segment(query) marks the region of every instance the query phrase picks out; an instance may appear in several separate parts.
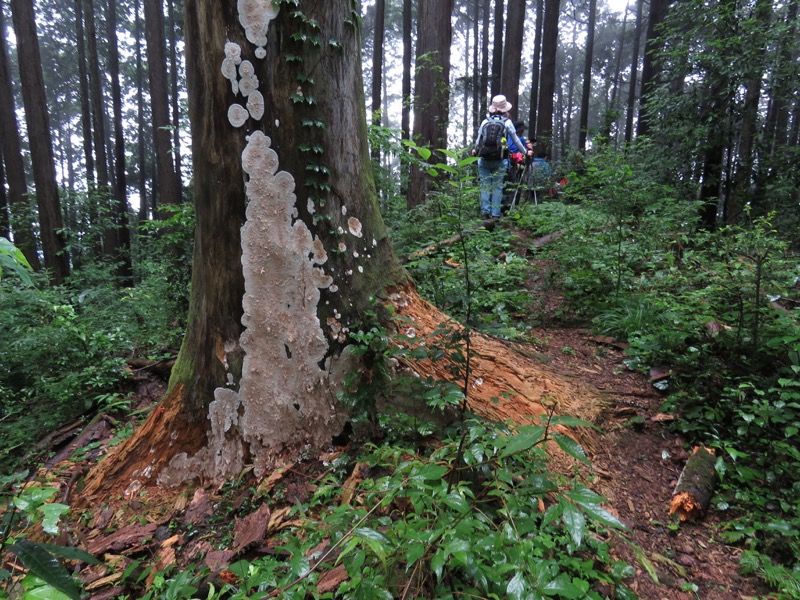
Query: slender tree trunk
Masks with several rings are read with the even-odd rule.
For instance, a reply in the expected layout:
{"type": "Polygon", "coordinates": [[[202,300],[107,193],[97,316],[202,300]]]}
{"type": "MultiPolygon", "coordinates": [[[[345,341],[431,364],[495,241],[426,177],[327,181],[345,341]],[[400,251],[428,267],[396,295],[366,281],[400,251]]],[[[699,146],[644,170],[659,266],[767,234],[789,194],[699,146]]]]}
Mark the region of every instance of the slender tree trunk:
{"type": "Polygon", "coordinates": [[[34,8],[32,0],[12,0],[11,5],[14,28],[17,40],[17,52],[20,57],[24,57],[25,67],[20,72],[23,101],[25,110],[33,173],[36,190],[44,264],[48,270],[52,284],[61,285],[69,274],[69,268],[63,231],[64,226],[55,174],[55,163],[46,102],[39,45],[36,32],[34,8]]]}
{"type": "Polygon", "coordinates": [[[164,17],[160,0],[144,0],[145,26],[152,119],[156,166],[156,192],[153,205],[154,213],[158,212],[156,207],[166,203],[172,204],[181,202],[180,188],[174,168],[174,160],[171,150],[171,139],[168,103],[168,93],[164,33],[164,17]]]}
{"type": "MultiPolygon", "coordinates": [[[[559,111],[557,114],[561,115],[560,121],[565,131],[564,139],[562,141],[562,149],[571,146],[573,142],[572,134],[574,101],[575,95],[577,63],[576,57],[573,55],[563,67],[569,69],[567,88],[567,94],[566,109],[563,113],[559,111]]],[[[578,32],[576,27],[572,33],[572,47],[577,48],[577,40],[578,32]]]]}
{"type": "Polygon", "coordinates": [[[518,111],[519,103],[519,91],[522,53],[526,51],[523,41],[525,18],[525,0],[508,0],[506,26],[506,37],[504,45],[503,60],[500,88],[515,108],[515,112],[520,116],[518,111]]]}
{"type": "MultiPolygon", "coordinates": [[[[436,2],[421,0],[418,5],[418,29],[416,58],[414,139],[416,143],[434,150],[447,149],[447,128],[449,112],[449,100],[450,50],[452,35],[451,18],[454,0],[440,0],[436,2]]],[[[409,187],[407,199],[408,207],[412,208],[424,203],[430,190],[431,176],[416,164],[412,164],[409,181],[409,187]]]]}
{"type": "Polygon", "coordinates": [[[540,80],[539,105],[537,111],[536,137],[540,144],[548,145],[552,136],[553,112],[553,107],[556,84],[556,58],[558,42],[558,26],[560,11],[560,0],[544,0],[545,4],[542,41],[542,58],[540,80]]]}
{"type": "MultiPolygon", "coordinates": [[[[385,0],[377,0],[376,5],[372,62],[371,109],[372,124],[378,127],[381,123],[381,86],[383,79],[383,54],[385,30],[385,0]]],[[[380,161],[380,149],[377,145],[371,149],[371,156],[374,161],[380,161]]]]}
{"type": "Polygon", "coordinates": [[[661,24],[666,18],[671,0],[651,0],[649,13],[644,55],[642,65],[641,90],[641,97],[639,103],[639,115],[636,132],[638,136],[648,135],[650,130],[650,117],[647,112],[648,95],[654,90],[658,82],[661,67],[658,55],[660,48],[659,36],[661,24]]]}
{"type": "Polygon", "coordinates": [[[487,113],[488,103],[488,98],[490,91],[489,60],[490,22],[491,12],[491,0],[483,0],[482,5],[481,59],[480,76],[480,98],[481,102],[480,106],[478,123],[482,120],[482,116],[487,113]]]}
{"type": "Polygon", "coordinates": [[[0,146],[0,237],[3,237],[9,240],[13,239],[11,234],[9,205],[8,196],[5,183],[6,183],[2,146],[0,146]]]}
{"type": "Polygon", "coordinates": [[[146,182],[146,174],[147,168],[145,146],[144,86],[144,76],[142,56],[142,25],[140,0],[135,0],[134,6],[135,16],[135,33],[136,81],[137,129],[137,151],[139,206],[139,221],[144,222],[148,216],[148,202],[146,182]]]}
{"type": "Polygon", "coordinates": [[[588,126],[589,106],[591,95],[592,66],[595,35],[597,0],[589,0],[589,13],[587,27],[587,34],[581,103],[579,129],[579,136],[578,147],[581,151],[585,151],[586,147],[588,132],[588,126]]]}
{"type": "Polygon", "coordinates": [[[504,0],[494,0],[494,21],[491,77],[490,82],[491,96],[504,93],[501,87],[504,45],[503,41],[504,27],[504,0]]]}
{"type": "Polygon", "coordinates": [[[75,0],[77,54],[79,73],[79,90],[81,109],[81,117],[83,148],[88,189],[93,190],[96,182],[95,175],[95,165],[92,139],[91,106],[89,87],[89,79],[87,69],[87,64],[83,10],[83,0],[75,0]]]}
{"type": "Polygon", "coordinates": [[[20,136],[16,115],[16,111],[10,66],[5,34],[6,29],[2,10],[0,10],[0,72],[0,154],[5,165],[5,180],[8,185],[7,202],[10,221],[9,230],[13,231],[13,240],[17,247],[21,250],[31,266],[36,270],[42,268],[31,223],[32,219],[29,207],[28,190],[20,136]]]}
{"type": "Polygon", "coordinates": [[[105,127],[105,105],[103,96],[101,70],[98,51],[94,0],[84,0],[84,12],[88,50],[90,104],[93,118],[93,145],[95,150],[97,177],[96,184],[102,195],[108,191],[109,181],[108,161],[105,142],[106,138],[105,127]]]}
{"type": "Polygon", "coordinates": [[[111,82],[114,134],[114,147],[115,183],[114,196],[116,201],[115,220],[117,225],[116,238],[115,258],[119,261],[118,274],[121,284],[125,286],[133,286],[133,274],[131,258],[131,239],[129,225],[129,210],[127,196],[127,187],[125,141],[123,122],[122,100],[120,80],[120,67],[116,36],[117,15],[116,6],[116,0],[108,0],[107,23],[108,46],[109,54],[109,71],[111,82]]]}
{"type": "MultiPolygon", "coordinates": [[[[634,124],[634,117],[637,94],[637,83],[639,60],[639,52],[643,18],[644,4],[644,0],[637,0],[636,9],[636,17],[634,29],[634,37],[631,64],[631,70],[628,93],[626,119],[625,135],[624,139],[626,144],[630,144],[633,138],[634,124]]],[[[661,0],[654,0],[657,2],[661,0]]]]}
{"type": "Polygon", "coordinates": [[[483,41],[480,34],[481,16],[481,0],[472,0],[473,38],[474,40],[472,58],[472,123],[473,127],[470,129],[475,129],[482,119],[481,105],[482,91],[480,83],[481,79],[480,60],[482,44],[483,41]]]}
{"type": "Polygon", "coordinates": [[[180,127],[181,115],[179,99],[179,89],[177,37],[177,23],[175,17],[175,0],[167,0],[168,13],[167,32],[168,50],[170,67],[169,71],[170,79],[170,94],[172,117],[172,150],[174,157],[174,169],[179,198],[183,198],[182,191],[183,187],[181,178],[182,168],[182,160],[180,140],[180,127]]]}
{"type": "Polygon", "coordinates": [[[544,0],[536,0],[536,15],[534,45],[532,61],[532,73],[530,97],[529,126],[530,135],[531,139],[536,139],[536,133],[537,113],[539,98],[540,70],[544,8],[544,0]]]}
{"type": "MultiPolygon", "coordinates": [[[[616,64],[611,91],[611,96],[609,104],[609,112],[614,115],[613,123],[615,134],[614,144],[616,148],[619,141],[619,113],[618,108],[619,102],[618,98],[619,94],[621,65],[624,53],[627,29],[627,19],[629,11],[629,5],[626,5],[624,13],[620,37],[616,55],[616,64]]],[[[606,132],[606,136],[611,138],[612,120],[608,119],[608,128],[606,132]]]]}
{"type": "Polygon", "coordinates": [[[401,130],[402,139],[407,140],[411,139],[410,119],[412,99],[411,92],[412,70],[412,55],[413,51],[412,42],[412,0],[403,0],[403,63],[402,86],[401,94],[402,98],[401,130]]]}

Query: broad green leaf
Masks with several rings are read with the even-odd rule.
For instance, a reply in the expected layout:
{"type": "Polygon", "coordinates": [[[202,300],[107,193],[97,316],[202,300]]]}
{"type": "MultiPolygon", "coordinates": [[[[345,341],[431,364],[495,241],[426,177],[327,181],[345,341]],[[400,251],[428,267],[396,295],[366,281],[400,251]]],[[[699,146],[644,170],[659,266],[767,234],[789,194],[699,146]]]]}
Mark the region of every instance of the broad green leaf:
{"type": "Polygon", "coordinates": [[[431,570],[435,573],[438,580],[441,581],[444,564],[445,564],[446,554],[443,550],[438,550],[433,556],[430,562],[430,566],[431,570]]]}
{"type": "Polygon", "coordinates": [[[415,471],[413,478],[420,478],[427,480],[435,481],[440,480],[445,476],[449,469],[446,466],[433,464],[428,464],[415,471]]]}
{"type": "Polygon", "coordinates": [[[427,148],[418,146],[414,148],[418,153],[423,160],[427,161],[430,157],[432,154],[431,150],[427,148]]]}
{"type": "MultiPolygon", "coordinates": [[[[22,600],[71,600],[71,597],[65,594],[49,584],[34,587],[25,591],[22,597],[22,600]]],[[[25,585],[30,585],[27,581],[25,585]]]]}
{"type": "Polygon", "coordinates": [[[361,527],[354,530],[354,535],[366,542],[372,552],[378,557],[381,562],[385,562],[389,540],[380,533],[372,529],[364,527],[361,527]]]}
{"type": "Polygon", "coordinates": [[[45,502],[57,492],[56,488],[48,487],[38,487],[32,487],[27,489],[13,500],[14,505],[22,511],[27,511],[35,508],[45,502]]]}
{"type": "Polygon", "coordinates": [[[71,599],[80,600],[81,591],[79,587],[56,557],[40,545],[25,539],[21,539],[7,548],[18,557],[33,575],[37,576],[51,586],[67,595],[71,599]]]}
{"type": "Polygon", "coordinates": [[[566,492],[564,494],[579,505],[594,504],[600,504],[606,500],[603,497],[590,489],[582,486],[566,492]]]}
{"type": "Polygon", "coordinates": [[[519,429],[515,435],[509,437],[501,455],[501,459],[511,455],[531,448],[542,440],[546,428],[537,426],[527,426],[519,429]]]}
{"type": "Polygon", "coordinates": [[[521,571],[517,571],[514,576],[507,585],[506,592],[508,598],[513,599],[521,599],[525,597],[526,589],[526,585],[525,580],[521,571]]]}
{"type": "Polygon", "coordinates": [[[39,545],[57,556],[67,559],[80,561],[85,563],[98,565],[103,563],[91,554],[79,548],[60,546],[51,544],[39,543],[39,545]]]}
{"type": "Polygon", "coordinates": [[[582,446],[570,437],[557,433],[553,433],[553,437],[561,449],[569,455],[586,464],[589,464],[589,461],[582,446]]]}
{"type": "Polygon", "coordinates": [[[628,529],[626,525],[620,521],[612,514],[610,512],[595,504],[582,504],[581,506],[586,513],[595,520],[607,526],[625,530],[628,529]]]}
{"type": "Polygon", "coordinates": [[[545,585],[542,590],[546,595],[553,596],[557,596],[568,599],[574,599],[583,598],[585,593],[582,589],[574,584],[566,574],[562,573],[545,585]]]}
{"type": "Polygon", "coordinates": [[[564,502],[562,519],[575,545],[579,547],[581,545],[585,528],[586,522],[584,514],[578,509],[568,502],[564,502]]]}
{"type": "Polygon", "coordinates": [[[405,557],[407,563],[409,567],[415,563],[424,555],[425,551],[425,545],[418,543],[412,543],[406,546],[405,557]]]}

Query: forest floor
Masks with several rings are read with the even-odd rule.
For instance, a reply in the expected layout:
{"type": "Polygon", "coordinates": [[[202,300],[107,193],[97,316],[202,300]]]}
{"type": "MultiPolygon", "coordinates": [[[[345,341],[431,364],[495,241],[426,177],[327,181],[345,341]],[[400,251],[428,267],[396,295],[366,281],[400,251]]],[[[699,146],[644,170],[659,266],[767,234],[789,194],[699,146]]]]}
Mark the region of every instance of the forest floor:
{"type": "MultiPolygon", "coordinates": [[[[697,522],[673,526],[668,513],[672,493],[689,454],[686,442],[669,430],[672,417],[660,411],[665,397],[647,376],[626,369],[623,343],[597,337],[586,329],[562,326],[550,319],[545,327],[532,330],[527,351],[560,375],[595,387],[608,402],[601,416],[602,444],[590,454],[595,490],[608,499],[608,509],[629,527],[625,541],[618,537],[612,542],[617,556],[635,567],[636,575],[629,585],[643,600],[741,600],[763,596],[768,592],[755,580],[738,574],[739,549],[722,543],[717,534],[726,516],[713,510],[697,522]]],[[[192,499],[185,495],[154,506],[127,506],[142,513],[139,521],[125,528],[109,527],[115,512],[122,509],[123,491],[102,510],[84,512],[68,527],[72,537],[90,552],[130,563],[130,557],[148,555],[161,569],[172,564],[182,566],[203,559],[211,569],[243,553],[213,551],[211,527],[195,539],[184,539],[179,532],[199,529],[203,518],[229,522],[234,519],[213,513],[223,507],[241,512],[248,494],[223,502],[222,491],[196,491],[192,499]]],[[[49,440],[51,457],[40,469],[36,477],[60,488],[60,501],[67,503],[77,490],[81,476],[106,451],[127,417],[103,417],[82,428],[49,440]]],[[[323,473],[322,461],[314,458],[279,475],[288,500],[305,496],[310,488],[309,481],[323,473]]],[[[132,402],[132,427],[162,395],[167,381],[144,369],[132,402]]],[[[87,600],[111,600],[124,592],[118,580],[91,566],[79,574],[90,593],[87,600]]],[[[551,314],[560,299],[549,294],[547,312],[551,314]]],[[[270,524],[282,513],[273,506],[270,524]]],[[[260,548],[269,548],[269,533],[260,548]]]]}

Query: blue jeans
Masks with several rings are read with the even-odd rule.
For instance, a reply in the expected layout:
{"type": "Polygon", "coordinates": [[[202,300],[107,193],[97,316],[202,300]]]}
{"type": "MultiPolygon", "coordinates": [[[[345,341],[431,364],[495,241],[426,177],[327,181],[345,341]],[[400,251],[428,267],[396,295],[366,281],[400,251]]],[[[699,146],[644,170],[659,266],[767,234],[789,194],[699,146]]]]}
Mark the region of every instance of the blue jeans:
{"type": "Polygon", "coordinates": [[[503,197],[505,176],[508,169],[508,163],[507,159],[495,160],[488,160],[481,158],[478,161],[478,170],[480,181],[480,208],[482,215],[490,215],[493,217],[500,217],[502,214],[501,210],[503,197]]]}

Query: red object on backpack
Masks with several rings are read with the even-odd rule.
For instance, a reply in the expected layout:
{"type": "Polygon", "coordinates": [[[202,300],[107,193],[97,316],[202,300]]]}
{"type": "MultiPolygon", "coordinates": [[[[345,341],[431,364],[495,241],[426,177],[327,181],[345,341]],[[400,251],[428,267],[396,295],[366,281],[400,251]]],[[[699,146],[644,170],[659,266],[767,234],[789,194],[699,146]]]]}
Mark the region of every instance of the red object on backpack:
{"type": "Polygon", "coordinates": [[[517,164],[521,164],[522,163],[524,159],[524,155],[523,154],[518,152],[510,153],[510,157],[513,163],[517,164]]]}

